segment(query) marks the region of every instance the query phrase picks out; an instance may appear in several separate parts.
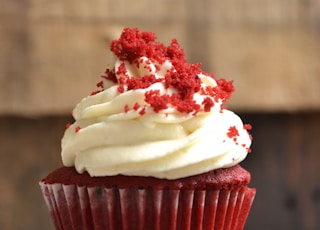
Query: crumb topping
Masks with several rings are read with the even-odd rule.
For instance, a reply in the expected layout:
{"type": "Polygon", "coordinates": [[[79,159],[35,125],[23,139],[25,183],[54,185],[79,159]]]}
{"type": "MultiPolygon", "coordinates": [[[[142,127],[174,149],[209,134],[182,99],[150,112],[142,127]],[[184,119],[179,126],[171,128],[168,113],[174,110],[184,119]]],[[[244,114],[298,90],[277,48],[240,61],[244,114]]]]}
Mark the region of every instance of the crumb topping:
{"type": "MultiPolygon", "coordinates": [[[[239,135],[240,137],[238,129],[237,130],[236,126],[232,126],[230,127],[229,128],[227,134],[226,132],[227,137],[233,140],[236,145],[239,145],[238,140],[239,135]]],[[[252,130],[250,129],[252,128],[250,124],[246,124],[242,127],[246,130],[247,130],[249,136],[252,141],[252,137],[249,133],[248,130],[252,130]]],[[[251,153],[251,149],[250,148],[245,145],[247,144],[241,144],[240,146],[244,148],[245,148],[248,153],[251,153]]],[[[222,141],[225,142],[225,141],[226,140],[222,141]]]]}
{"type": "Polygon", "coordinates": [[[237,138],[239,135],[238,129],[234,126],[232,126],[228,129],[228,133],[227,134],[229,138],[237,138]]]}
{"type": "Polygon", "coordinates": [[[66,129],[68,129],[71,125],[71,123],[67,123],[66,125],[66,129]]]}
{"type": "MultiPolygon", "coordinates": [[[[175,107],[180,113],[189,113],[195,115],[200,111],[209,112],[216,102],[220,102],[225,103],[229,98],[234,90],[232,82],[224,79],[215,79],[213,75],[206,73],[200,69],[201,64],[191,64],[187,63],[184,52],[176,39],[172,40],[170,45],[166,46],[162,43],[156,41],[156,37],[154,33],[150,32],[141,32],[135,28],[125,28],[119,39],[111,42],[111,51],[122,61],[127,61],[131,64],[135,64],[139,68],[141,64],[144,64],[144,68],[148,70],[149,74],[137,77],[129,77],[125,64],[123,63],[116,69],[106,69],[105,75],[101,76],[104,80],[108,80],[119,84],[118,89],[118,93],[123,93],[129,90],[144,89],[158,82],[162,82],[166,89],[172,88],[174,93],[170,94],[161,94],[156,90],[152,90],[145,93],[145,101],[152,107],[154,112],[159,112],[166,109],[170,106],[175,107]],[[168,70],[163,78],[158,78],[153,74],[148,64],[154,63],[156,73],[160,69],[160,65],[166,61],[172,62],[172,68],[168,70]],[[217,86],[203,86],[198,74],[203,74],[211,77],[217,82],[217,86]],[[199,103],[194,100],[194,93],[198,93],[204,96],[204,100],[199,103]],[[148,57],[147,61],[141,59],[141,57],[148,57]],[[117,79],[116,75],[121,76],[117,79]]],[[[92,93],[93,95],[103,90],[103,80],[96,85],[100,89],[92,93]]],[[[123,111],[127,111],[127,106],[123,111]]],[[[139,113],[144,115],[144,112],[139,113]]]]}
{"type": "Polygon", "coordinates": [[[78,126],[76,127],[75,128],[75,132],[78,133],[81,129],[82,128],[78,126]]]}

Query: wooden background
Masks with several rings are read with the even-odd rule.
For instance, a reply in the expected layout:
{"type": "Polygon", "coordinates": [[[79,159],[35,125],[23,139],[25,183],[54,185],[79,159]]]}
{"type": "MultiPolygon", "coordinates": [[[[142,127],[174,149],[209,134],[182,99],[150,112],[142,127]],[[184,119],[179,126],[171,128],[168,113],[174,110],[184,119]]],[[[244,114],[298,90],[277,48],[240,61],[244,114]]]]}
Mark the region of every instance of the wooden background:
{"type": "Polygon", "coordinates": [[[257,195],[246,229],[284,229],[311,230],[320,229],[320,167],[320,134],[320,0],[228,0],[224,1],[202,0],[168,0],[158,1],[142,0],[130,1],[92,0],[47,1],[41,0],[0,0],[0,176],[1,191],[0,200],[0,229],[9,230],[32,229],[53,229],[37,183],[48,172],[61,165],[60,154],[60,141],[66,123],[71,120],[69,113],[77,102],[94,89],[99,77],[104,71],[110,59],[108,43],[119,35],[123,27],[129,26],[155,32],[160,40],[168,44],[172,38],[177,38],[185,49],[189,62],[202,62],[204,71],[214,72],[216,76],[234,80],[236,90],[229,104],[230,108],[241,114],[245,121],[253,125],[253,152],[242,164],[252,172],[252,186],[257,187],[257,195]]]}
{"type": "Polygon", "coordinates": [[[303,109],[320,109],[320,103],[320,2],[316,0],[228,0],[224,1],[202,0],[165,0],[159,1],[137,0],[132,3],[122,0],[96,0],[92,1],[78,0],[58,0],[54,1],[32,0],[11,0],[0,6],[0,83],[2,87],[0,93],[0,113],[5,114],[31,115],[46,114],[62,114],[69,111],[78,100],[93,90],[99,77],[104,71],[110,59],[108,47],[110,40],[118,37],[124,26],[138,27],[142,30],[153,31],[157,34],[159,40],[168,44],[172,38],[177,38],[185,49],[189,62],[202,62],[204,70],[214,72],[216,76],[234,80],[237,90],[230,104],[237,109],[260,111],[295,111],[303,109]]]}

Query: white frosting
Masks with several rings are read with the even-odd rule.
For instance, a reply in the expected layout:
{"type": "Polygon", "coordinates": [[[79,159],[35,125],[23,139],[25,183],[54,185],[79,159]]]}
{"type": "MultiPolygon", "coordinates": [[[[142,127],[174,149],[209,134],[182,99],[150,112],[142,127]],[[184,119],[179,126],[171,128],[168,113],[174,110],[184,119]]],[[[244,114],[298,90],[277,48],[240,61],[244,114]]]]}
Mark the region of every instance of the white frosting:
{"type": "MultiPolygon", "coordinates": [[[[216,102],[209,112],[199,111],[197,115],[179,112],[172,106],[155,113],[153,109],[145,100],[145,92],[152,90],[159,90],[161,94],[175,94],[175,89],[165,87],[163,82],[158,82],[145,89],[126,90],[122,93],[118,93],[118,85],[108,80],[104,80],[105,89],[99,93],[85,98],[77,105],[73,112],[75,121],[66,131],[62,141],[62,158],[64,166],[74,166],[79,173],[86,171],[92,176],[104,176],[121,174],[126,175],[151,176],[162,178],[174,179],[199,174],[213,169],[229,167],[238,163],[246,157],[251,140],[247,131],[243,128],[243,124],[240,118],[232,112],[227,110],[220,110],[221,102],[216,102]],[[239,132],[236,141],[228,136],[229,128],[235,126],[239,132]],[[133,109],[137,102],[140,108],[133,109]]],[[[115,63],[116,73],[120,65],[124,64],[127,70],[126,77],[137,77],[152,74],[157,78],[164,78],[166,72],[174,67],[168,60],[162,64],[151,62],[147,57],[142,57],[139,66],[117,59],[115,63]]],[[[214,88],[217,84],[212,77],[199,73],[198,75],[202,82],[202,87],[209,86],[214,88]]],[[[205,96],[195,92],[194,100],[201,104],[205,96]]],[[[117,74],[117,79],[123,78],[125,74],[117,74]]]]}

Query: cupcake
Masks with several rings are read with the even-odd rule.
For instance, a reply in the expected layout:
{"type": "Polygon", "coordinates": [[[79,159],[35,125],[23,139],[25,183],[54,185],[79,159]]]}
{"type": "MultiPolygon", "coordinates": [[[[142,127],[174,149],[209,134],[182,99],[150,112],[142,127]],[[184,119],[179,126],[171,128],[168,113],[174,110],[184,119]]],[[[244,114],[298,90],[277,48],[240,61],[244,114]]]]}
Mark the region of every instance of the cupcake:
{"type": "Polygon", "coordinates": [[[110,49],[114,56],[114,63],[108,67],[97,84],[97,89],[79,103],[73,111],[74,122],[68,125],[61,142],[63,167],[59,168],[40,181],[41,189],[56,229],[230,229],[243,229],[255,194],[255,189],[247,187],[250,181],[250,173],[238,165],[250,153],[251,137],[248,131],[252,126],[243,123],[236,114],[228,110],[224,104],[230,97],[234,89],[231,81],[220,79],[201,70],[200,64],[188,64],[183,51],[175,38],[168,47],[158,41],[152,32],[141,32],[135,28],[125,28],[119,39],[111,42],[110,49]]]}

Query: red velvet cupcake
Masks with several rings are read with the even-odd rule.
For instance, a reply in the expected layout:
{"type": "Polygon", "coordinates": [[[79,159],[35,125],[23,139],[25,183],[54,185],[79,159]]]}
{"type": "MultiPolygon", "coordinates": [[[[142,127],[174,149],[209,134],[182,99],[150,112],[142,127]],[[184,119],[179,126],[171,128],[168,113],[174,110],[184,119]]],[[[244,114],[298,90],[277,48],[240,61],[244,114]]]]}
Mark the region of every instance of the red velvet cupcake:
{"type": "Polygon", "coordinates": [[[156,41],[155,34],[148,32],[141,32],[137,29],[125,28],[119,39],[111,42],[111,50],[115,56],[115,64],[107,69],[97,85],[98,89],[79,103],[73,111],[74,123],[69,125],[62,140],[62,159],[64,166],[51,173],[40,182],[43,195],[57,229],[221,229],[243,229],[256,191],[247,187],[250,181],[250,173],[238,165],[250,151],[251,137],[248,132],[250,125],[244,125],[239,117],[222,105],[229,99],[233,90],[232,82],[216,78],[200,69],[200,64],[188,64],[176,39],[168,47],[156,41]]]}

